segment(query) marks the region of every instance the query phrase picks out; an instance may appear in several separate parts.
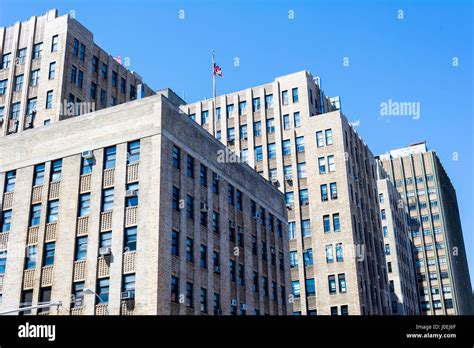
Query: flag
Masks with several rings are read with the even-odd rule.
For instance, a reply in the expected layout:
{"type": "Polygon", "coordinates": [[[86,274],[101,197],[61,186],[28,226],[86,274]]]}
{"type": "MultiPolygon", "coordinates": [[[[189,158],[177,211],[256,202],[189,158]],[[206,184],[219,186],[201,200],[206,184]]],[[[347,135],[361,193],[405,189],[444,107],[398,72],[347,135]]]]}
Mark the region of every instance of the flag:
{"type": "Polygon", "coordinates": [[[224,77],[223,76],[223,75],[221,67],[214,63],[213,71],[213,75],[216,76],[224,77]]]}
{"type": "Polygon", "coordinates": [[[122,61],[120,56],[118,56],[114,58],[118,63],[122,65],[122,61]]]}

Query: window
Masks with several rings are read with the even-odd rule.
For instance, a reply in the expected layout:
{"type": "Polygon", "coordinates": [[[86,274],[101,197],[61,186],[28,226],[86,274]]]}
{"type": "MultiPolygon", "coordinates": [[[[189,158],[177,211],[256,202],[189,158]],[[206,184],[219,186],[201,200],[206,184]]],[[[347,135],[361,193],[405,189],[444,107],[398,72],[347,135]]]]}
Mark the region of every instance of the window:
{"type": "Polygon", "coordinates": [[[8,69],[10,67],[11,61],[11,53],[7,53],[2,56],[2,60],[1,69],[8,69]]]}
{"type": "Polygon", "coordinates": [[[240,128],[240,138],[243,139],[247,139],[248,135],[247,134],[247,125],[241,125],[240,128]]]}
{"type": "Polygon", "coordinates": [[[73,46],[72,53],[74,56],[78,56],[79,44],[79,42],[75,37],[73,41],[73,46]]]}
{"type": "Polygon", "coordinates": [[[179,169],[180,169],[180,166],[181,152],[180,148],[176,146],[173,146],[172,153],[172,159],[173,167],[179,169]]]}
{"type": "Polygon", "coordinates": [[[173,276],[171,276],[171,301],[175,302],[179,302],[179,280],[177,277],[173,276]]]}
{"type": "Polygon", "coordinates": [[[43,164],[37,164],[34,169],[34,173],[33,186],[39,186],[43,185],[44,181],[45,169],[45,165],[43,164]]]}
{"type": "Polygon", "coordinates": [[[41,58],[42,48],[43,44],[41,43],[36,43],[38,44],[34,44],[33,47],[32,59],[37,59],[41,58]]]}
{"type": "Polygon", "coordinates": [[[276,158],[276,144],[274,143],[270,143],[272,144],[268,144],[268,157],[269,159],[276,158]]]}
{"type": "Polygon", "coordinates": [[[5,95],[7,91],[8,84],[8,80],[1,80],[0,83],[0,96],[3,95],[5,95]]]}
{"type": "Polygon", "coordinates": [[[315,294],[315,280],[313,279],[307,279],[306,282],[306,295],[309,296],[314,296],[315,294]]]}
{"type": "Polygon", "coordinates": [[[216,273],[220,273],[220,259],[219,252],[215,251],[213,251],[213,260],[214,272],[216,273]]]}
{"type": "Polygon", "coordinates": [[[288,225],[288,236],[289,240],[297,238],[296,237],[296,223],[294,222],[289,222],[288,225]]]}
{"type": "Polygon", "coordinates": [[[313,253],[311,248],[309,249],[308,249],[303,253],[304,265],[306,267],[312,266],[313,264],[313,253]]]}
{"type": "Polygon", "coordinates": [[[309,204],[308,189],[302,189],[299,191],[300,205],[305,206],[309,204]]]}
{"type": "MultiPolygon", "coordinates": [[[[37,86],[39,82],[40,72],[40,71],[38,68],[37,70],[33,70],[31,73],[30,82],[30,84],[33,88],[33,86],[37,86]]],[[[2,95],[1,82],[0,80],[0,95],[2,95]]]]}
{"type": "Polygon", "coordinates": [[[297,268],[298,266],[298,258],[297,251],[290,251],[289,256],[290,254],[290,268],[297,268]]]}
{"type": "Polygon", "coordinates": [[[16,61],[17,61],[17,64],[24,64],[26,57],[27,50],[26,48],[22,48],[18,50],[18,53],[16,61]]]}
{"type": "Polygon", "coordinates": [[[296,138],[296,152],[300,153],[305,151],[304,142],[304,136],[301,136],[296,138]]]}
{"type": "Polygon", "coordinates": [[[340,230],[340,223],[339,214],[333,214],[333,224],[334,232],[339,232],[340,230]]]}
{"type": "Polygon", "coordinates": [[[48,76],[49,80],[51,80],[55,78],[55,72],[56,66],[56,62],[51,62],[49,66],[49,72],[48,76]]]}
{"type": "Polygon", "coordinates": [[[3,211],[2,215],[1,226],[1,232],[8,232],[10,231],[12,215],[12,210],[5,210],[7,211],[3,211]]]}
{"type": "Polygon", "coordinates": [[[220,295],[218,293],[214,293],[213,296],[213,305],[214,313],[215,315],[220,314],[221,314],[220,303],[220,295]]]}
{"type": "Polygon", "coordinates": [[[293,88],[292,91],[292,97],[293,103],[297,103],[299,100],[298,92],[298,88],[293,88]]]}
{"type": "Polygon", "coordinates": [[[62,160],[60,159],[52,162],[51,177],[51,182],[56,182],[61,180],[62,166],[62,160]]]}
{"type": "Polygon", "coordinates": [[[233,117],[234,105],[235,104],[229,104],[228,106],[227,104],[226,110],[227,114],[227,118],[231,118],[233,117]]]}
{"type": "Polygon", "coordinates": [[[91,173],[93,168],[94,162],[93,158],[82,158],[81,169],[81,175],[83,175],[91,173]]]}
{"type": "Polygon", "coordinates": [[[55,249],[55,242],[51,242],[49,243],[45,243],[44,252],[43,266],[48,266],[53,265],[54,261],[55,249]]]}
{"type": "Polygon", "coordinates": [[[268,134],[271,134],[275,132],[275,127],[274,118],[270,118],[272,119],[267,119],[266,124],[266,129],[268,134]]]}
{"type": "Polygon", "coordinates": [[[258,161],[262,161],[263,159],[263,150],[262,146],[258,146],[256,147],[255,148],[255,159],[258,163],[258,161]]]}
{"type": "Polygon", "coordinates": [[[41,204],[34,204],[36,205],[32,205],[31,209],[30,226],[38,226],[40,223],[41,208],[41,204]]]}
{"type": "Polygon", "coordinates": [[[138,140],[128,143],[128,154],[127,158],[128,164],[131,164],[136,163],[139,161],[140,157],[140,140],[138,140]]]}
{"type": "Polygon", "coordinates": [[[15,83],[13,89],[13,90],[17,92],[21,92],[21,91],[23,87],[24,76],[22,73],[21,75],[17,75],[15,78],[15,83]]]}
{"type": "Polygon", "coordinates": [[[288,91],[286,90],[284,91],[282,91],[282,105],[288,105],[288,91]]]}
{"type": "Polygon", "coordinates": [[[108,68],[107,64],[103,63],[102,64],[101,69],[101,73],[102,79],[107,79],[107,74],[108,68]]]}
{"type": "Polygon", "coordinates": [[[101,89],[100,92],[100,103],[102,106],[106,106],[106,91],[103,89],[101,89]]]}
{"type": "Polygon", "coordinates": [[[271,93],[270,95],[266,95],[265,98],[265,107],[266,109],[273,108],[273,96],[271,93]]]}
{"type": "Polygon", "coordinates": [[[326,130],[325,131],[326,145],[332,145],[333,143],[332,133],[332,129],[328,129],[326,130]]]}
{"type": "Polygon", "coordinates": [[[85,46],[84,44],[80,44],[79,55],[79,57],[81,61],[85,61],[85,46]]]}
{"type": "Polygon", "coordinates": [[[49,201],[48,206],[47,223],[49,223],[56,222],[58,218],[59,200],[49,201]]]}
{"type": "Polygon", "coordinates": [[[343,316],[347,316],[349,315],[348,306],[349,305],[342,305],[341,308],[341,315],[343,316]]]}
{"type": "Polygon", "coordinates": [[[194,262],[193,242],[193,241],[194,240],[188,237],[186,240],[186,260],[189,262],[194,262]]]}
{"type": "Polygon", "coordinates": [[[383,233],[384,237],[388,237],[388,230],[387,226],[383,226],[383,233]]]}
{"type": "Polygon", "coordinates": [[[104,169],[110,169],[115,168],[116,162],[116,146],[112,146],[105,149],[104,160],[104,169]]]}
{"type": "Polygon", "coordinates": [[[48,109],[52,108],[53,96],[53,91],[49,91],[47,92],[46,103],[46,109],[48,109]]]}
{"type": "Polygon", "coordinates": [[[283,120],[284,130],[289,130],[291,128],[289,115],[287,114],[283,116],[283,120]]]}
{"type": "Polygon", "coordinates": [[[220,121],[221,119],[221,109],[222,108],[218,107],[216,109],[216,117],[217,121],[220,121]]]}
{"type": "Polygon", "coordinates": [[[5,192],[13,192],[15,187],[16,181],[16,171],[10,171],[6,173],[5,184],[5,192]]]}
{"type": "Polygon", "coordinates": [[[200,184],[205,187],[207,187],[207,167],[202,164],[200,166],[200,184]]]}
{"type": "Polygon", "coordinates": [[[234,260],[230,260],[229,264],[230,280],[235,282],[236,280],[236,264],[234,260]]]}
{"type": "Polygon", "coordinates": [[[261,123],[259,120],[258,122],[254,122],[253,126],[254,130],[254,136],[257,137],[261,136],[261,123]]]}
{"type": "Polygon", "coordinates": [[[186,197],[186,214],[188,219],[194,220],[194,199],[192,196],[188,195],[186,197]]]}
{"type": "Polygon", "coordinates": [[[260,103],[260,99],[259,97],[257,98],[253,98],[252,103],[252,111],[255,112],[260,111],[261,104],[260,103]]]}
{"type": "Polygon", "coordinates": [[[203,288],[201,288],[200,291],[200,311],[204,313],[207,313],[207,289],[203,288]]]}
{"type": "Polygon", "coordinates": [[[327,157],[328,163],[328,171],[330,172],[334,172],[335,170],[335,162],[334,157],[335,156],[331,155],[327,157]]]}
{"type": "Polygon", "coordinates": [[[17,102],[12,104],[11,115],[11,119],[13,120],[17,120],[19,119],[20,111],[20,102],[17,102]]]}
{"type": "Polygon", "coordinates": [[[322,131],[318,131],[317,133],[316,131],[316,141],[317,147],[321,147],[324,146],[323,137],[323,133],[322,131]]]}
{"type": "Polygon", "coordinates": [[[209,111],[207,110],[203,111],[202,110],[201,117],[201,125],[204,125],[208,123],[209,113],[209,111]]]}
{"type": "Polygon", "coordinates": [[[79,70],[78,73],[78,81],[77,86],[82,89],[83,87],[84,74],[82,70],[79,70]]]}
{"type": "Polygon", "coordinates": [[[171,234],[171,251],[172,255],[180,256],[179,255],[179,232],[173,230],[171,234]]]}
{"type": "Polygon", "coordinates": [[[91,194],[89,193],[84,193],[79,196],[79,217],[89,215],[91,204],[91,194]]]}
{"type": "Polygon", "coordinates": [[[326,262],[328,263],[332,263],[334,262],[333,251],[333,245],[331,244],[325,246],[326,262]]]}
{"type": "Polygon", "coordinates": [[[331,294],[335,294],[337,291],[336,284],[336,280],[334,275],[330,275],[329,277],[328,275],[328,279],[329,293],[331,294]]]}
{"type": "Polygon", "coordinates": [[[82,237],[78,237],[76,240],[75,257],[75,261],[77,261],[86,260],[87,254],[87,247],[88,239],[87,235],[82,237]]]}
{"type": "Polygon", "coordinates": [[[337,243],[336,246],[336,261],[339,262],[343,262],[344,260],[344,256],[342,243],[337,243]]]}
{"type": "Polygon", "coordinates": [[[295,298],[299,298],[300,296],[300,285],[299,281],[292,281],[292,293],[295,298]]]}
{"type": "Polygon", "coordinates": [[[236,190],[236,208],[241,211],[242,211],[243,202],[242,201],[242,192],[238,190],[236,190]]]}
{"type": "Polygon", "coordinates": [[[232,128],[228,128],[227,131],[227,141],[230,142],[234,141],[235,139],[235,130],[232,126],[232,128]]]}
{"type": "Polygon", "coordinates": [[[37,98],[32,98],[28,100],[27,109],[27,115],[29,116],[33,116],[37,109],[37,98]]]}
{"type": "Polygon", "coordinates": [[[239,285],[244,286],[245,286],[245,271],[243,263],[238,265],[238,270],[237,275],[238,273],[237,281],[239,285]]]}
{"type": "Polygon", "coordinates": [[[241,101],[241,103],[240,101],[238,105],[239,107],[239,116],[241,116],[245,114],[246,112],[246,101],[241,101]]]}
{"type": "Polygon", "coordinates": [[[98,285],[97,294],[99,298],[96,298],[96,304],[99,303],[108,303],[109,299],[109,278],[105,278],[103,279],[99,279],[98,281],[98,285]]]}
{"type": "Polygon", "coordinates": [[[33,269],[36,267],[36,263],[37,247],[36,245],[30,245],[32,246],[28,246],[26,256],[26,266],[25,264],[26,269],[33,269]]]}
{"type": "Polygon", "coordinates": [[[212,192],[216,194],[219,194],[219,178],[218,174],[214,173],[212,175],[212,192]]]}
{"type": "Polygon", "coordinates": [[[294,126],[295,128],[299,128],[300,126],[300,112],[295,112],[294,115],[294,126]]]}
{"type": "Polygon", "coordinates": [[[321,174],[325,174],[326,172],[326,161],[324,157],[319,157],[318,159],[319,173],[321,174]]]}
{"type": "Polygon", "coordinates": [[[137,227],[131,227],[125,229],[124,240],[124,251],[134,251],[136,250],[137,236],[137,227]]]}
{"type": "Polygon", "coordinates": [[[112,211],[114,206],[114,188],[108,188],[110,189],[105,189],[103,190],[102,199],[102,212],[112,211]]]}
{"type": "Polygon", "coordinates": [[[72,64],[71,71],[71,83],[75,84],[77,80],[77,67],[73,65],[72,64]]]}
{"type": "Polygon", "coordinates": [[[345,293],[346,291],[346,285],[345,274],[338,274],[338,278],[339,290],[340,293],[345,293]]]}
{"type": "Polygon", "coordinates": [[[290,155],[291,153],[291,144],[289,139],[287,140],[283,140],[282,146],[283,148],[283,155],[290,155]]]}
{"type": "Polygon", "coordinates": [[[382,209],[381,212],[381,219],[384,220],[386,219],[386,213],[385,209],[382,209]]]}
{"type": "Polygon", "coordinates": [[[201,243],[200,250],[200,267],[206,269],[207,269],[207,249],[206,245],[202,245],[201,243]]]}
{"type": "Polygon", "coordinates": [[[0,274],[4,274],[6,269],[7,251],[4,251],[0,252],[0,274]]]}
{"type": "Polygon", "coordinates": [[[385,244],[385,253],[386,255],[390,255],[391,251],[390,253],[390,246],[389,244],[385,244]]]}
{"type": "Polygon", "coordinates": [[[90,95],[93,100],[97,99],[96,98],[97,92],[97,85],[93,82],[91,82],[90,95]]]}
{"type": "Polygon", "coordinates": [[[186,166],[187,172],[187,176],[191,178],[194,178],[194,159],[192,156],[188,155],[187,154],[186,166]]]}
{"type": "Polygon", "coordinates": [[[323,218],[323,223],[324,233],[328,233],[331,232],[330,217],[329,215],[324,215],[323,218]]]}

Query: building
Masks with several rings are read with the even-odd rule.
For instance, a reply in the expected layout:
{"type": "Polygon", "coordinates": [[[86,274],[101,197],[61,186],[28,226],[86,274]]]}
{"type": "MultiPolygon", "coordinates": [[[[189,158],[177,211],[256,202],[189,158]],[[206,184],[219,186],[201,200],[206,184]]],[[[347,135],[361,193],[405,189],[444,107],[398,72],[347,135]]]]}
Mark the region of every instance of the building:
{"type": "Polygon", "coordinates": [[[435,151],[427,149],[426,143],[422,142],[405,148],[392,150],[385,154],[379,156],[381,163],[408,206],[410,219],[411,237],[413,243],[419,293],[422,314],[436,315],[465,314],[471,313],[471,298],[472,291],[455,190],[435,151]]]}
{"type": "Polygon", "coordinates": [[[414,261],[412,252],[413,248],[410,236],[408,217],[408,210],[407,206],[399,193],[378,161],[377,166],[377,184],[380,208],[380,214],[382,222],[382,229],[384,237],[384,249],[386,258],[392,311],[393,315],[419,315],[420,313],[414,261]]]}
{"type": "Polygon", "coordinates": [[[93,34],[70,15],[58,16],[58,10],[51,10],[41,16],[34,16],[24,22],[18,22],[12,26],[0,28],[0,136],[6,135],[41,126],[88,112],[119,104],[150,95],[154,92],[144,83],[139,75],[126,69],[123,65],[94,43],[93,34]]]}
{"type": "Polygon", "coordinates": [[[0,229],[0,290],[2,302],[0,312],[37,304],[63,302],[61,307],[31,309],[31,314],[263,314],[278,315],[291,313],[289,298],[290,287],[286,208],[283,194],[246,164],[222,162],[218,157],[226,152],[223,145],[182,113],[171,100],[183,102],[167,89],[157,95],[101,110],[0,139],[0,203],[1,209],[0,229]]]}
{"type": "Polygon", "coordinates": [[[376,163],[370,150],[354,130],[340,110],[339,98],[327,98],[320,86],[320,80],[305,70],[277,78],[271,83],[216,97],[215,111],[212,99],[180,106],[182,110],[208,131],[213,134],[259,173],[280,188],[285,194],[288,211],[289,227],[290,260],[294,314],[343,314],[390,314],[388,285],[376,181],[376,163]]]}

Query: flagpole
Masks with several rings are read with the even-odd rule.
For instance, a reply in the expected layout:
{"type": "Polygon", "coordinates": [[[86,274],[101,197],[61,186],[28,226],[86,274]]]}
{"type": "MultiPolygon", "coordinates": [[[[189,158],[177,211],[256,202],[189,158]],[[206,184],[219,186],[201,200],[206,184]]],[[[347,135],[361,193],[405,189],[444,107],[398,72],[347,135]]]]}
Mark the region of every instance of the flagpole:
{"type": "Polygon", "coordinates": [[[214,71],[215,64],[214,49],[212,49],[212,59],[213,79],[213,115],[214,131],[213,131],[215,138],[217,134],[217,124],[216,105],[216,78],[215,69],[214,71]]]}

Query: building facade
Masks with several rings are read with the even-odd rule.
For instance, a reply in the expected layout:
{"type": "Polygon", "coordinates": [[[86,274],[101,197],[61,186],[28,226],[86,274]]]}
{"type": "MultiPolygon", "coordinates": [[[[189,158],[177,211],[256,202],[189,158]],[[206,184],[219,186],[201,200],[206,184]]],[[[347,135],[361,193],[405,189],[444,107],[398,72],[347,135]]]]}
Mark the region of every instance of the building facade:
{"type": "Polygon", "coordinates": [[[0,28],[0,137],[25,130],[38,127],[92,111],[101,109],[153,94],[152,90],[144,83],[139,75],[126,69],[124,66],[94,43],[93,34],[70,15],[58,16],[58,10],[51,10],[41,16],[34,16],[23,22],[18,22],[12,26],[0,28]]]}
{"type": "Polygon", "coordinates": [[[339,98],[327,98],[320,86],[320,80],[306,71],[296,73],[276,78],[272,83],[217,97],[214,111],[213,100],[206,100],[181,106],[182,111],[229,147],[242,160],[285,193],[289,223],[288,232],[290,248],[290,260],[294,314],[310,315],[389,314],[390,310],[387,274],[377,192],[375,161],[371,152],[340,111],[339,98]]]}
{"type": "Polygon", "coordinates": [[[408,219],[408,211],[407,206],[399,193],[391,182],[385,171],[378,161],[377,166],[377,184],[384,241],[384,249],[386,257],[392,312],[395,315],[419,315],[420,313],[414,261],[412,252],[413,248],[411,243],[408,219]]]}
{"type": "Polygon", "coordinates": [[[36,304],[62,301],[62,306],[28,311],[33,314],[243,314],[262,314],[279,315],[291,313],[287,219],[284,196],[281,192],[245,164],[222,161],[219,156],[225,153],[225,146],[180,112],[171,100],[181,102],[179,97],[165,98],[173,93],[168,89],[166,93],[112,107],[0,139],[1,232],[0,237],[0,313],[36,304]]]}
{"type": "Polygon", "coordinates": [[[472,292],[455,189],[435,152],[428,150],[425,143],[419,143],[408,147],[394,150],[379,156],[381,163],[408,206],[410,219],[411,239],[414,246],[414,253],[421,310],[421,314],[436,315],[465,314],[472,313],[471,296],[472,292]]]}

